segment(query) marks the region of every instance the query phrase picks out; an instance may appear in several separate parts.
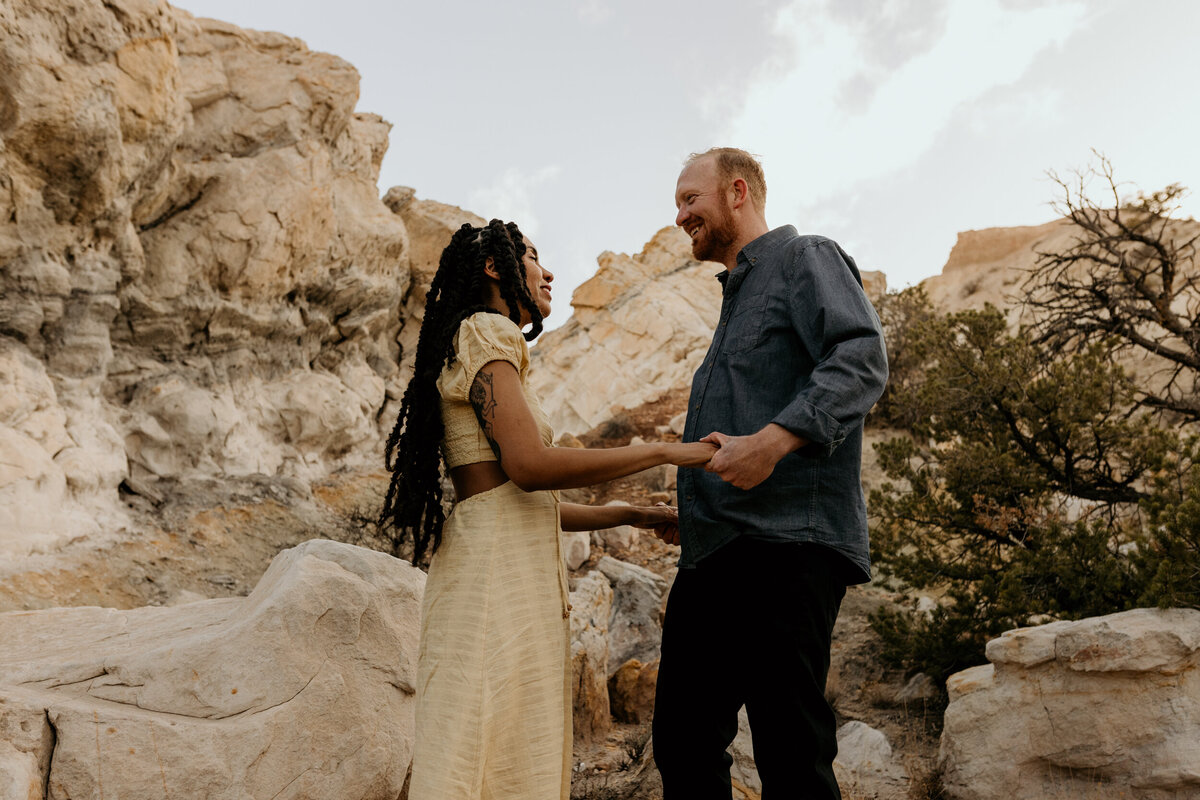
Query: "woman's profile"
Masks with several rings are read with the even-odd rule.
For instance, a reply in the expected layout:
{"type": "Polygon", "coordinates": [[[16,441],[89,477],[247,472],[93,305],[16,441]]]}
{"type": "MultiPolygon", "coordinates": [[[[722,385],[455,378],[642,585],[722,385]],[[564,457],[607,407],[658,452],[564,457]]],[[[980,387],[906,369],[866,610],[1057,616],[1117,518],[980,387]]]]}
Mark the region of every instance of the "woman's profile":
{"type": "Polygon", "coordinates": [[[493,220],[485,227],[461,226],[444,251],[429,292],[411,379],[385,453],[392,476],[382,516],[395,542],[412,542],[414,563],[432,554],[424,598],[418,673],[416,735],[409,800],[464,798],[527,800],[569,797],[572,735],[568,589],[561,549],[561,530],[591,530],[625,524],[656,529],[669,538],[678,519],[670,507],[586,506],[560,503],[557,490],[604,482],[658,465],[704,466],[716,449],[705,443],[656,443],[599,450],[553,447],[553,433],[536,396],[525,387],[530,358],[526,341],[539,333],[550,308],[552,274],[540,265],[536,250],[514,224],[493,220]],[[456,503],[448,518],[442,508],[441,470],[443,461],[455,489],[456,503]]]}

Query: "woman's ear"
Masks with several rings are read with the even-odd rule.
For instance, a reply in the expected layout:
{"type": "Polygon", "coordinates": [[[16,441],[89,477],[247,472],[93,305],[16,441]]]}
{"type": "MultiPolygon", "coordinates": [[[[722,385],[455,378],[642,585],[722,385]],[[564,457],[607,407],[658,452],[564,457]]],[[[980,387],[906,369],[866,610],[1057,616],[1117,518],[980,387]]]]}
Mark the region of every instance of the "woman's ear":
{"type": "Polygon", "coordinates": [[[490,256],[486,258],[484,271],[487,276],[498,281],[502,278],[495,266],[494,258],[490,256]]]}

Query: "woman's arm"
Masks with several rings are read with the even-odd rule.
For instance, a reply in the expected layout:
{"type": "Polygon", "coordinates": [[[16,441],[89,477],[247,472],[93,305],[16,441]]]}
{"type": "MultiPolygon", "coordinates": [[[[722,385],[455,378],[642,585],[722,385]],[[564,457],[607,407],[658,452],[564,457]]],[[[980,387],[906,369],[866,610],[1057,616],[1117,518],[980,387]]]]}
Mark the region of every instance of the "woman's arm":
{"type": "Polygon", "coordinates": [[[606,449],[587,449],[548,447],[543,444],[537,424],[526,402],[518,372],[513,365],[505,361],[492,361],[480,369],[470,389],[470,400],[480,424],[506,475],[521,489],[527,491],[574,488],[605,482],[662,464],[693,467],[703,467],[718,449],[708,443],[655,443],[606,449]]]}
{"type": "Polygon", "coordinates": [[[651,507],[617,506],[593,506],[568,503],[559,503],[562,531],[586,531],[599,530],[626,524],[641,528],[653,530],[655,535],[668,544],[679,544],[678,513],[676,508],[662,504],[651,507]]]}
{"type": "Polygon", "coordinates": [[[626,525],[642,528],[653,528],[660,525],[677,523],[678,517],[676,508],[663,504],[647,507],[628,506],[622,505],[597,506],[568,503],[560,503],[560,511],[562,531],[592,531],[626,525]]]}

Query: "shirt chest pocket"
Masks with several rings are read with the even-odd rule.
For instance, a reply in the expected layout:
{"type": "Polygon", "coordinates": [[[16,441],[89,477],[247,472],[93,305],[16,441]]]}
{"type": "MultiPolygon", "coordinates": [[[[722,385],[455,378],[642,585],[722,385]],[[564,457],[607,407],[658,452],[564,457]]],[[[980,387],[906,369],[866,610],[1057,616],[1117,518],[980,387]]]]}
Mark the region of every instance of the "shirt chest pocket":
{"type": "Polygon", "coordinates": [[[731,354],[747,352],[763,343],[766,326],[766,295],[759,295],[740,299],[737,306],[726,323],[727,330],[723,347],[724,351],[731,354]]]}

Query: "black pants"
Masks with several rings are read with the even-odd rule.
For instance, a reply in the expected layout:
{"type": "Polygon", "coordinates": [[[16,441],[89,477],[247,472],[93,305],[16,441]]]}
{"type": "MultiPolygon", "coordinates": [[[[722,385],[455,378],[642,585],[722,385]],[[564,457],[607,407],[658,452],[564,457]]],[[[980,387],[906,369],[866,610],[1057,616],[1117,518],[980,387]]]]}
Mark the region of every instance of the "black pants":
{"type": "Polygon", "coordinates": [[[836,800],[841,797],[831,766],[837,751],[835,715],[824,697],[833,627],[845,590],[840,554],[819,545],[765,542],[741,537],[703,560],[695,569],[680,569],[670,594],[665,617],[653,728],[654,756],[663,780],[665,800],[731,800],[730,757],[727,749],[737,733],[737,714],[745,705],[751,728],[755,760],[763,786],[763,800],[836,800]]]}

